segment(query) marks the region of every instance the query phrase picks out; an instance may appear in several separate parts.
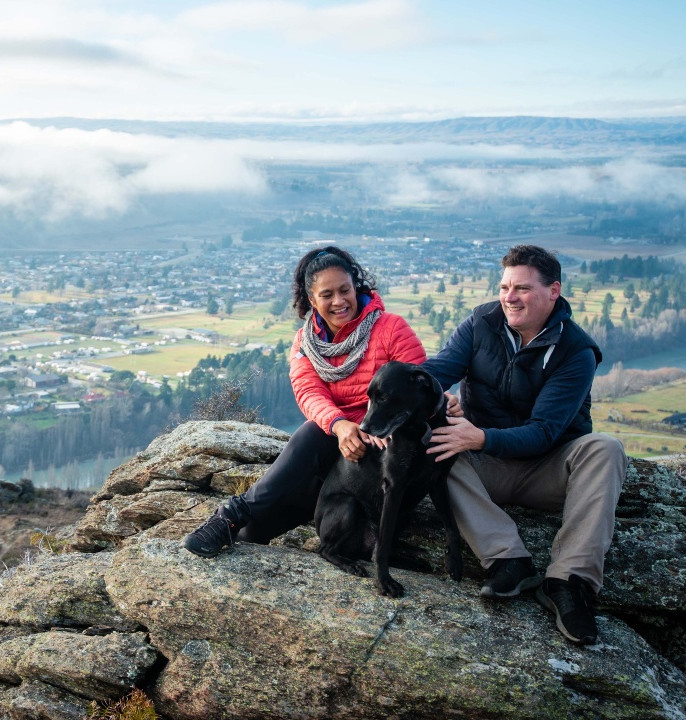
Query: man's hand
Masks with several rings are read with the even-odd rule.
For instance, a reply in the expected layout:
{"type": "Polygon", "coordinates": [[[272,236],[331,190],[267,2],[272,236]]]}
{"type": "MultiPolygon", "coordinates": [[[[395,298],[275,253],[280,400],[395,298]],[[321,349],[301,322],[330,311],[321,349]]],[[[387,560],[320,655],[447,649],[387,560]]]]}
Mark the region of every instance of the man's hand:
{"type": "Polygon", "coordinates": [[[356,462],[364,455],[367,445],[373,445],[381,449],[385,448],[387,444],[386,439],[381,439],[368,434],[362,431],[359,425],[351,421],[340,419],[335,422],[332,428],[332,432],[337,436],[338,440],[339,449],[344,458],[353,462],[356,462]]]}
{"type": "Polygon", "coordinates": [[[431,444],[427,449],[427,454],[435,454],[437,462],[452,457],[460,452],[468,450],[481,450],[485,444],[485,433],[463,417],[447,416],[448,425],[434,429],[432,433],[431,444]]]}
{"type": "Polygon", "coordinates": [[[464,415],[460,402],[459,397],[450,393],[446,391],[444,394],[447,399],[446,414],[453,417],[460,417],[464,415]]]}

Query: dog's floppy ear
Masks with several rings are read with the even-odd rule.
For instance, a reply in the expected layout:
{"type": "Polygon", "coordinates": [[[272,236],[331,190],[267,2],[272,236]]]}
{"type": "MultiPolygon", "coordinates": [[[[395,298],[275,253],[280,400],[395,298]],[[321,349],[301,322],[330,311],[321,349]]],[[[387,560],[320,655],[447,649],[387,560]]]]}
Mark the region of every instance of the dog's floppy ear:
{"type": "Polygon", "coordinates": [[[412,369],[411,380],[420,385],[424,385],[431,390],[431,391],[437,398],[443,394],[442,388],[439,383],[430,373],[419,366],[417,366],[412,369]]]}

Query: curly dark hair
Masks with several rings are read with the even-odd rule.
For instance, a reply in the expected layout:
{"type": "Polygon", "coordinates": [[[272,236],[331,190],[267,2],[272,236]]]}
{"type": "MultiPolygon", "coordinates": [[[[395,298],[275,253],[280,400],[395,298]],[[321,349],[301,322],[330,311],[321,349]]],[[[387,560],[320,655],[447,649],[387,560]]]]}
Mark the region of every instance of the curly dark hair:
{"type": "Polygon", "coordinates": [[[503,268],[523,265],[535,268],[540,273],[541,281],[545,286],[550,286],[554,282],[561,282],[561,266],[554,254],[541,247],[533,245],[516,245],[510,249],[502,259],[501,264],[503,268]]]}
{"type": "Polygon", "coordinates": [[[337,267],[350,275],[357,294],[370,292],[376,289],[376,279],[372,274],[361,267],[351,254],[335,246],[326,246],[313,249],[305,254],[300,260],[295,270],[292,286],[293,306],[302,320],[311,308],[308,298],[317,273],[329,268],[337,267]]]}

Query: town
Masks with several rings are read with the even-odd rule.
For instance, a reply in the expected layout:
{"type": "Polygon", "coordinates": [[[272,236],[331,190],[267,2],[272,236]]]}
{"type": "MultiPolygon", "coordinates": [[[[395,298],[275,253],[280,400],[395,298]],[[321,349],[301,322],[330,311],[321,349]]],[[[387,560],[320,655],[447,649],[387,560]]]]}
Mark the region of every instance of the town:
{"type": "MultiPolygon", "coordinates": [[[[318,232],[305,232],[296,237],[235,237],[170,239],[167,249],[12,253],[0,254],[0,436],[4,439],[0,465],[8,475],[23,470],[31,458],[38,468],[108,454],[135,452],[174,422],[189,417],[195,401],[217,390],[218,384],[263,372],[271,373],[271,381],[247,388],[246,402],[265,409],[264,421],[291,430],[299,421],[288,383],[287,354],[294,331],[300,324],[290,306],[291,275],[300,257],[310,248],[334,243],[349,250],[373,272],[387,308],[408,318],[429,353],[436,352],[474,305],[496,297],[500,273],[499,260],[515,238],[457,238],[438,225],[415,235],[384,236],[356,235],[327,237],[318,232]]],[[[588,269],[584,254],[593,255],[593,239],[570,236],[521,236],[515,240],[548,245],[558,251],[564,270],[563,293],[570,298],[578,321],[602,335],[608,372],[639,321],[657,331],[665,324],[641,313],[649,307],[654,290],[637,282],[634,294],[624,293],[627,283],[600,281],[588,269]],[[608,337],[607,327],[618,328],[608,337]]],[[[684,445],[679,438],[650,441],[647,435],[632,452],[648,454],[684,445]]],[[[672,321],[666,332],[675,342],[684,333],[672,321]]],[[[625,251],[627,246],[607,244],[606,257],[625,251]]],[[[616,431],[618,413],[608,410],[616,431]]],[[[664,337],[651,345],[666,348],[664,337]]]]}
{"type": "MultiPolygon", "coordinates": [[[[135,251],[15,255],[0,257],[0,386],[5,414],[27,411],[50,395],[63,395],[70,387],[77,390],[72,401],[54,403],[57,413],[77,410],[76,394],[86,403],[103,397],[96,389],[114,369],[107,359],[132,354],[145,354],[180,340],[205,345],[218,342],[216,330],[189,326],[184,318],[232,312],[240,304],[275,302],[286,306],[293,270],[300,256],[314,244],[325,244],[323,237],[290,241],[274,238],[259,242],[230,241],[228,248],[205,243],[198,250],[135,251]],[[146,318],[172,317],[174,321],[161,337],[144,326],[146,318]]],[[[505,245],[432,240],[428,237],[372,238],[346,238],[341,244],[365,259],[383,287],[408,282],[430,282],[456,268],[478,274],[496,266],[505,245]]],[[[236,350],[253,348],[255,343],[232,343],[236,350]]],[[[148,379],[159,388],[161,376],[148,379]]]]}

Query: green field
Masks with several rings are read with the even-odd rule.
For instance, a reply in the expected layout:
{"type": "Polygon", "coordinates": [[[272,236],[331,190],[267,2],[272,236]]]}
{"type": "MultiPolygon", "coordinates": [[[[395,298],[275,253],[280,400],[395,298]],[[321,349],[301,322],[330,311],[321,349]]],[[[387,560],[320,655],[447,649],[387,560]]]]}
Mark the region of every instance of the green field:
{"type": "Polygon", "coordinates": [[[173,377],[180,373],[188,372],[194,368],[200,360],[209,354],[221,357],[235,349],[220,344],[212,345],[189,341],[181,341],[174,344],[160,347],[156,346],[152,352],[143,354],[134,354],[109,357],[103,359],[93,358],[91,362],[111,367],[117,370],[129,370],[135,373],[143,370],[153,377],[161,378],[165,376],[173,377]]]}
{"type": "Polygon", "coordinates": [[[616,435],[623,443],[628,454],[639,457],[669,454],[686,454],[686,432],[680,432],[672,426],[660,423],[665,417],[678,412],[683,412],[686,407],[686,381],[677,381],[639,393],[608,401],[594,403],[592,409],[594,429],[616,435]],[[621,422],[607,420],[611,416],[623,418],[621,422]]]}

